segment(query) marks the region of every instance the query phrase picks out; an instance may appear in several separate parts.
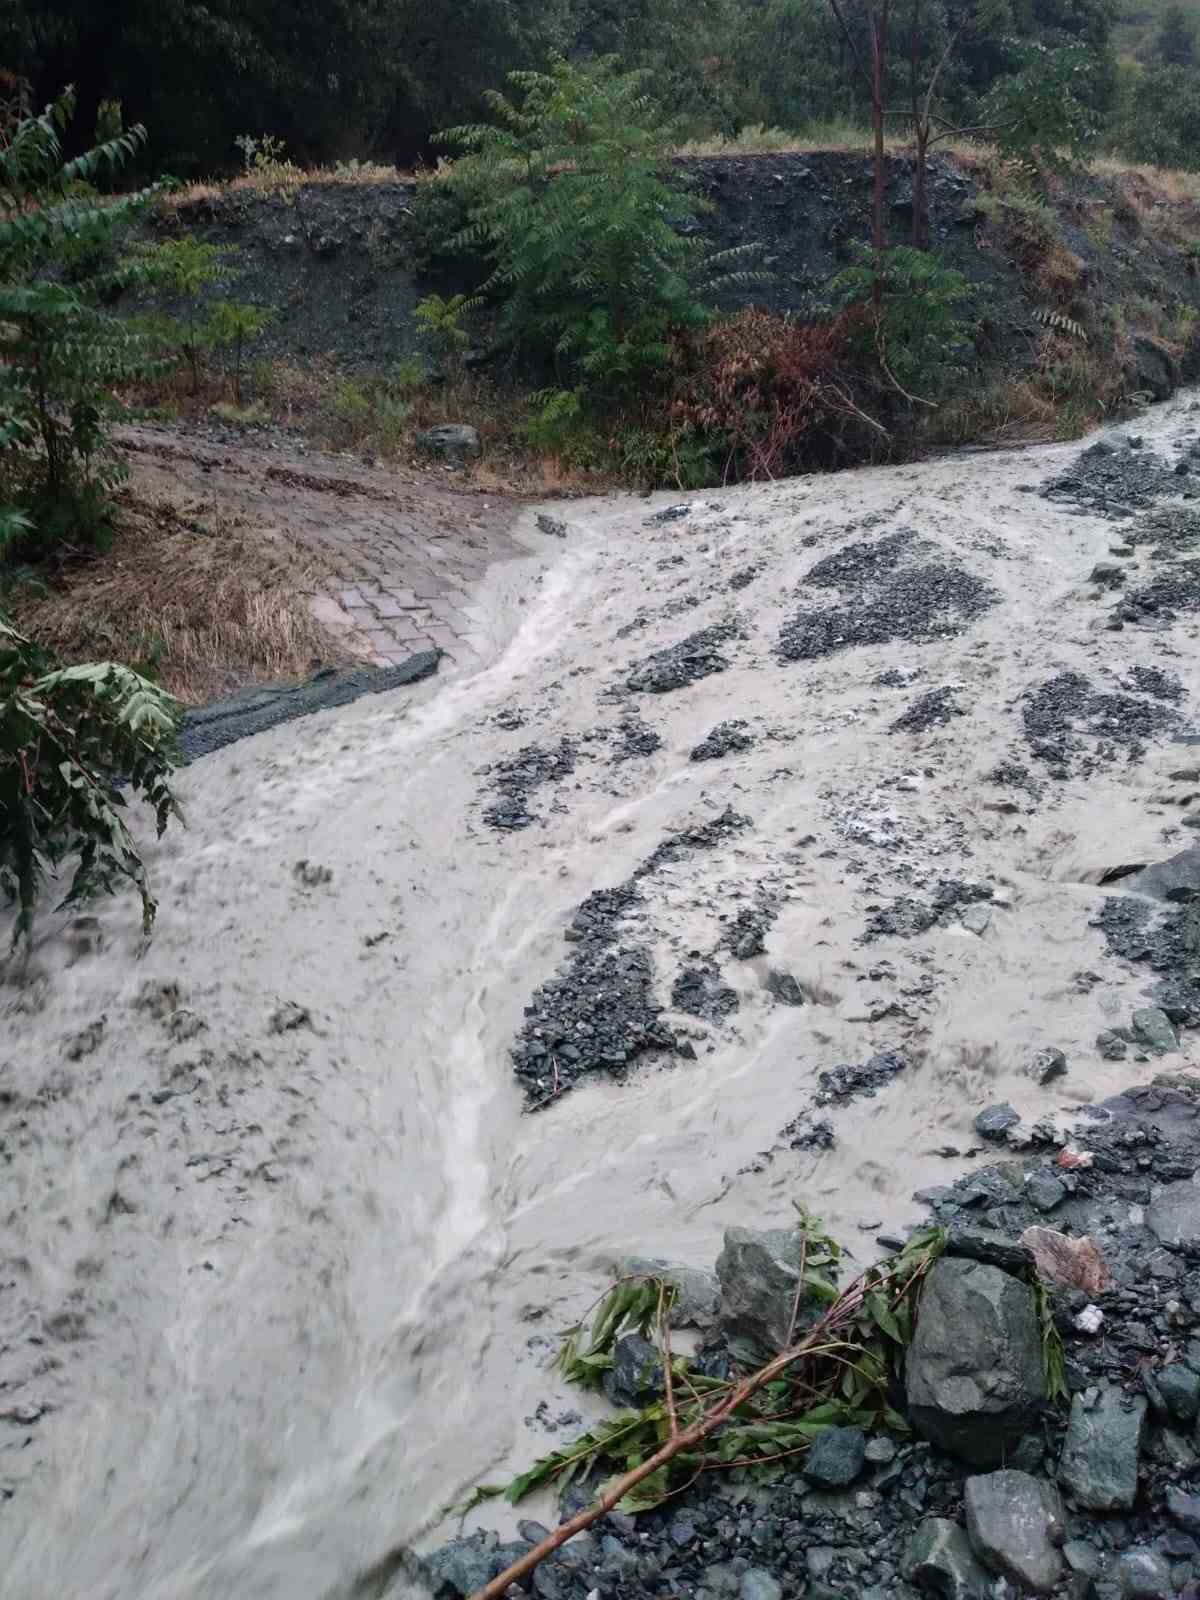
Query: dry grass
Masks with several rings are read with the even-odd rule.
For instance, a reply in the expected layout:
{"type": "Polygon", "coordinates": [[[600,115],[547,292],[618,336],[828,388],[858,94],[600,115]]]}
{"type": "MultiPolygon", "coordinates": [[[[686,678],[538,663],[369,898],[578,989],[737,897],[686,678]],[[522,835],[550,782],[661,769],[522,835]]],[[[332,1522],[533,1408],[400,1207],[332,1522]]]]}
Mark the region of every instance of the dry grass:
{"type": "Polygon", "coordinates": [[[399,386],[385,375],[347,374],[329,360],[317,360],[302,366],[281,359],[256,370],[252,394],[276,422],[302,429],[306,436],[321,446],[389,461],[403,460],[428,467],[429,459],[415,443],[418,432],[447,423],[464,422],[478,429],[483,447],[482,459],[470,468],[471,486],[520,495],[577,495],[619,486],[614,475],[576,465],[531,444],[528,429],[534,404],[528,391],[471,371],[451,372],[444,382],[399,386]]]}
{"type": "Polygon", "coordinates": [[[233,178],[200,180],[184,185],[161,198],[157,205],[162,214],[201,202],[214,203],[232,194],[247,193],[268,195],[278,193],[281,188],[302,187],[374,186],[414,180],[424,176],[425,172],[405,172],[393,166],[371,162],[347,162],[332,166],[300,168],[288,162],[280,162],[249,170],[233,178]]]}
{"type": "Polygon", "coordinates": [[[16,626],[68,662],[118,659],[150,673],[186,704],[202,704],[249,683],[296,679],[349,657],[312,617],[303,589],[319,587],[319,575],[305,569],[294,548],[268,530],[208,512],[203,521],[165,501],[147,501],[129,493],[122,496],[116,537],[106,553],[67,556],[57,568],[9,592],[5,605],[16,626]]]}

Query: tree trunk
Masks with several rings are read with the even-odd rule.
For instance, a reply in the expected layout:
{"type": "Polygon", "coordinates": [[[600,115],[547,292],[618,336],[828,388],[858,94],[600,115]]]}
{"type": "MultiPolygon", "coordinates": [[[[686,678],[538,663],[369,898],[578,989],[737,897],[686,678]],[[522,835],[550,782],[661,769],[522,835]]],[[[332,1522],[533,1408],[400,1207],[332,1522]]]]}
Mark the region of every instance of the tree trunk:
{"type": "Polygon", "coordinates": [[[881,305],[886,267],[886,240],[884,218],[886,191],[886,157],[884,139],[885,105],[884,101],[886,60],[890,0],[880,0],[879,9],[872,14],[871,23],[872,60],[871,65],[872,119],[874,135],[874,180],[872,230],[874,261],[873,305],[877,308],[881,305]]]}
{"type": "Polygon", "coordinates": [[[913,215],[912,242],[915,249],[927,251],[929,242],[929,225],[927,187],[928,148],[931,130],[929,119],[919,119],[916,124],[916,144],[913,179],[913,215]]]}

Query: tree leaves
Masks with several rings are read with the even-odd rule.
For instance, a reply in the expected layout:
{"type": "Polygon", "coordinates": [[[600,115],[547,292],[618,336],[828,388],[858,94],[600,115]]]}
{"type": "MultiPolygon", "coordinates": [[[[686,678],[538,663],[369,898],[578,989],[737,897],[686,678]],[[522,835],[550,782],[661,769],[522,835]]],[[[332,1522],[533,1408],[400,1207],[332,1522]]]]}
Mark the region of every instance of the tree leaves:
{"type": "MultiPolygon", "coordinates": [[[[916,1305],[926,1274],[946,1245],[943,1231],[933,1227],[913,1236],[898,1255],[870,1270],[847,1289],[837,1285],[841,1250],[816,1219],[801,1211],[799,1225],[803,1237],[804,1289],[826,1305],[838,1331],[743,1403],[736,1403],[736,1379],[714,1379],[681,1355],[671,1358],[678,1433],[685,1434],[727,1400],[735,1408],[701,1445],[680,1450],[623,1498],[621,1508],[632,1513],[657,1506],[702,1472],[718,1470],[757,1477],[785,1470],[783,1464],[803,1454],[826,1427],[852,1425],[907,1433],[908,1423],[887,1403],[898,1360],[913,1337],[916,1305]]],[[[658,1398],[639,1410],[622,1412],[539,1460],[500,1491],[489,1485],[484,1494],[502,1492],[513,1504],[535,1488],[605,1473],[618,1478],[648,1461],[673,1437],[666,1399],[658,1398]]],[[[593,1317],[585,1346],[582,1325],[568,1331],[557,1363],[568,1380],[594,1389],[612,1362],[615,1345],[624,1333],[660,1334],[660,1360],[669,1358],[660,1329],[669,1306],[670,1287],[658,1278],[623,1278],[602,1298],[593,1317]]]]}
{"type": "Polygon", "coordinates": [[[124,782],[153,807],[159,834],[180,814],[169,782],[179,707],[162,689],[125,667],[110,663],[79,665],[50,671],[40,650],[0,620],[0,886],[17,904],[13,943],[31,939],[34,908],[48,873],[74,855],[78,857],[63,907],[112,891],[123,881],[133,885],[141,898],[144,932],[149,934],[157,910],[142,859],[121,813],[127,801],[117,784],[124,782]]]}

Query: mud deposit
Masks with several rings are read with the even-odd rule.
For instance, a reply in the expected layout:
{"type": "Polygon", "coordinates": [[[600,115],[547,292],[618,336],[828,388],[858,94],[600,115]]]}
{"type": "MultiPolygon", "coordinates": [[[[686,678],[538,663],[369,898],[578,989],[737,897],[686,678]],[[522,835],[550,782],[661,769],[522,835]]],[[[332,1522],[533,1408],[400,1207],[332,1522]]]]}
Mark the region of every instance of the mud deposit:
{"type": "MultiPolygon", "coordinates": [[[[556,1340],[630,1254],[710,1268],[727,1227],[788,1228],[801,1201],[838,1234],[854,1268],[928,1214],[917,1191],[952,1221],[990,1216],[994,1232],[1077,1205],[1147,1207],[1200,1160],[1162,1111],[1133,1101],[1132,1143],[1095,1144],[1107,1188],[1045,1174],[1065,1127],[1115,1095],[1187,1069],[1200,1041],[1194,888],[1184,866],[1165,879],[1136,876],[1197,842],[1197,642],[1186,475],[1200,426],[1185,400],[1141,423],[1136,451],[1112,435],[1111,453],[1084,459],[1078,447],[942,461],[726,492],[711,499],[578,501],[565,538],[540,534],[532,507],[517,532],[527,557],[490,570],[471,597],[490,619],[491,657],[478,672],[442,676],[326,711],[205,755],[181,780],[189,827],[148,848],[162,907],[153,944],[143,954],[134,905],[111,902],[82,917],[45,914],[27,969],[10,962],[0,991],[0,1155],[7,1199],[0,1275],[0,1595],[14,1600],[362,1600],[417,1592],[414,1559],[458,1531],[443,1510],[481,1480],[503,1479],[604,1404],[562,1389],[549,1367],[556,1340]],[[997,1173],[1017,1158],[1040,1176],[1011,1197],[997,1173]],[[1092,581],[1097,565],[1117,564],[1118,583],[1092,581]]],[[[735,1600],[905,1594],[901,1544],[917,1514],[959,1515],[963,1475],[926,1452],[875,1459],[852,1530],[798,1480],[769,1492],[781,1499],[696,1501],[641,1529],[614,1523],[588,1570],[551,1572],[542,1600],[666,1593],[735,1600]]],[[[1129,1210],[1113,1214],[1109,1243],[1125,1298],[1106,1310],[1124,1343],[1077,1355],[1077,1378],[1110,1377],[1105,1351],[1130,1349],[1129,1323],[1148,1368],[1181,1362],[1200,1327],[1189,1265],[1172,1275],[1129,1210]]],[[[1171,1472],[1192,1472],[1152,1457],[1145,1506],[1158,1508],[1171,1472]]],[[[515,1513],[480,1513],[504,1545],[519,1543],[515,1513]]],[[[1140,1502],[1125,1542],[1160,1537],[1140,1502]]],[[[1051,1428],[1030,1471],[1049,1471],[1060,1442],[1051,1428]]],[[[1197,1559],[1179,1543],[1162,1557],[1181,1572],[1197,1559]]],[[[1066,1536],[1119,1555],[1072,1520],[1066,1536]]]]}

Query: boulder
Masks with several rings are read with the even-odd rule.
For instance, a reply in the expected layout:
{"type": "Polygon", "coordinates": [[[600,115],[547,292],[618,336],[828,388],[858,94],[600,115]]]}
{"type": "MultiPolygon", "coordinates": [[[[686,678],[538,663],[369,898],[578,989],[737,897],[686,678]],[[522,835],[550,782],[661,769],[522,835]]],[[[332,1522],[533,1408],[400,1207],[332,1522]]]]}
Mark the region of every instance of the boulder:
{"type": "Polygon", "coordinates": [[[783,1600],[783,1590],[781,1585],[773,1575],[761,1569],[751,1568],[742,1575],[738,1600],[783,1600]]]}
{"type": "Polygon", "coordinates": [[[470,1537],[454,1541],[425,1559],[422,1565],[422,1576],[434,1600],[459,1600],[476,1592],[529,1551],[529,1544],[500,1545],[494,1533],[478,1533],[470,1537]]]}
{"type": "Polygon", "coordinates": [[[1100,1511],[1131,1510],[1137,1493],[1139,1459],[1148,1403],[1143,1395],[1131,1396],[1114,1387],[1085,1390],[1074,1395],[1058,1473],[1059,1481],[1085,1509],[1100,1511]]]}
{"type": "Polygon", "coordinates": [[[976,1558],[964,1530],[953,1521],[935,1517],[923,1520],[912,1536],[903,1556],[902,1570],[906,1579],[920,1589],[949,1600],[991,1600],[992,1583],[987,1573],[976,1558]]]}
{"type": "Polygon", "coordinates": [[[420,432],[416,435],[415,442],[421,448],[455,461],[463,461],[468,457],[478,456],[482,449],[479,433],[475,428],[465,424],[450,423],[437,426],[420,432]]]}
{"type": "Polygon", "coordinates": [[[1018,1271],[1034,1264],[1033,1252],[1022,1243],[993,1228],[956,1221],[947,1230],[946,1255],[968,1258],[998,1267],[1018,1271]]]}
{"type": "Polygon", "coordinates": [[[1156,1387],[1168,1412],[1178,1420],[1185,1423],[1194,1421],[1200,1411],[1200,1377],[1183,1363],[1171,1363],[1160,1370],[1155,1376],[1156,1387]]]}
{"type": "Polygon", "coordinates": [[[920,1434],[975,1466],[1000,1466],[1007,1452],[1037,1419],[1047,1399],[1040,1336],[1032,1288],[1000,1269],[968,1259],[944,1257],[931,1269],[922,1298],[916,1332],[905,1363],[908,1417],[920,1434]]]}
{"type": "Polygon", "coordinates": [[[723,1248],[715,1266],[720,1286],[719,1324],[735,1352],[751,1359],[780,1350],[788,1338],[799,1280],[801,1245],[799,1231],[789,1229],[757,1231],[734,1227],[725,1231],[723,1248]]]}
{"type": "Polygon", "coordinates": [[[1008,1130],[1019,1123],[1021,1117],[1009,1103],[1001,1103],[986,1108],[978,1114],[974,1120],[975,1131],[982,1137],[989,1139],[1002,1139],[1008,1130]]]}
{"type": "Polygon", "coordinates": [[[803,1473],[808,1482],[820,1488],[835,1489],[848,1487],[862,1472],[865,1461],[866,1437],[862,1428],[854,1426],[825,1428],[814,1440],[804,1461],[803,1473]]]}
{"type": "Polygon", "coordinates": [[[1200,1496],[1190,1494],[1175,1486],[1169,1484],[1166,1490],[1166,1508],[1168,1516],[1185,1532],[1193,1536],[1200,1535],[1200,1496]]]}
{"type": "Polygon", "coordinates": [[[657,1258],[628,1257],[620,1263],[619,1271],[622,1276],[652,1276],[660,1278],[675,1289],[669,1318],[672,1328],[694,1327],[706,1332],[716,1324],[720,1301],[720,1290],[716,1274],[706,1269],[671,1263],[657,1258]]]}
{"type": "Polygon", "coordinates": [[[1130,1600],[1172,1600],[1177,1591],[1172,1579],[1170,1566],[1163,1556],[1153,1549],[1142,1547],[1124,1551],[1112,1565],[1110,1576],[1119,1585],[1121,1593],[1130,1600]]]}
{"type": "Polygon", "coordinates": [[[1134,1011],[1132,1018],[1132,1029],[1138,1040],[1154,1054],[1165,1054],[1179,1050],[1179,1040],[1172,1023],[1164,1011],[1157,1007],[1150,1007],[1134,1011]]]}
{"type": "Polygon", "coordinates": [[[1164,1246],[1180,1254],[1191,1256],[1200,1255],[1200,1186],[1188,1179],[1165,1186],[1148,1206],[1145,1224],[1164,1246]]]}
{"type": "Polygon", "coordinates": [[[1006,1470],[967,1479],[964,1498],[968,1537],[976,1554],[989,1567],[1035,1593],[1049,1593],[1062,1575],[1063,1514],[1058,1494],[1051,1484],[1019,1471],[1006,1470]]]}
{"type": "Polygon", "coordinates": [[[1068,1061],[1063,1051],[1053,1047],[1048,1047],[1037,1052],[1030,1064],[1028,1071],[1030,1076],[1040,1085],[1044,1086],[1068,1072],[1068,1061]]]}
{"type": "Polygon", "coordinates": [[[1162,901],[1178,900],[1182,891],[1191,891],[1200,895],[1200,847],[1192,846],[1162,861],[1145,866],[1120,880],[1120,890],[1135,892],[1162,901]]]}

